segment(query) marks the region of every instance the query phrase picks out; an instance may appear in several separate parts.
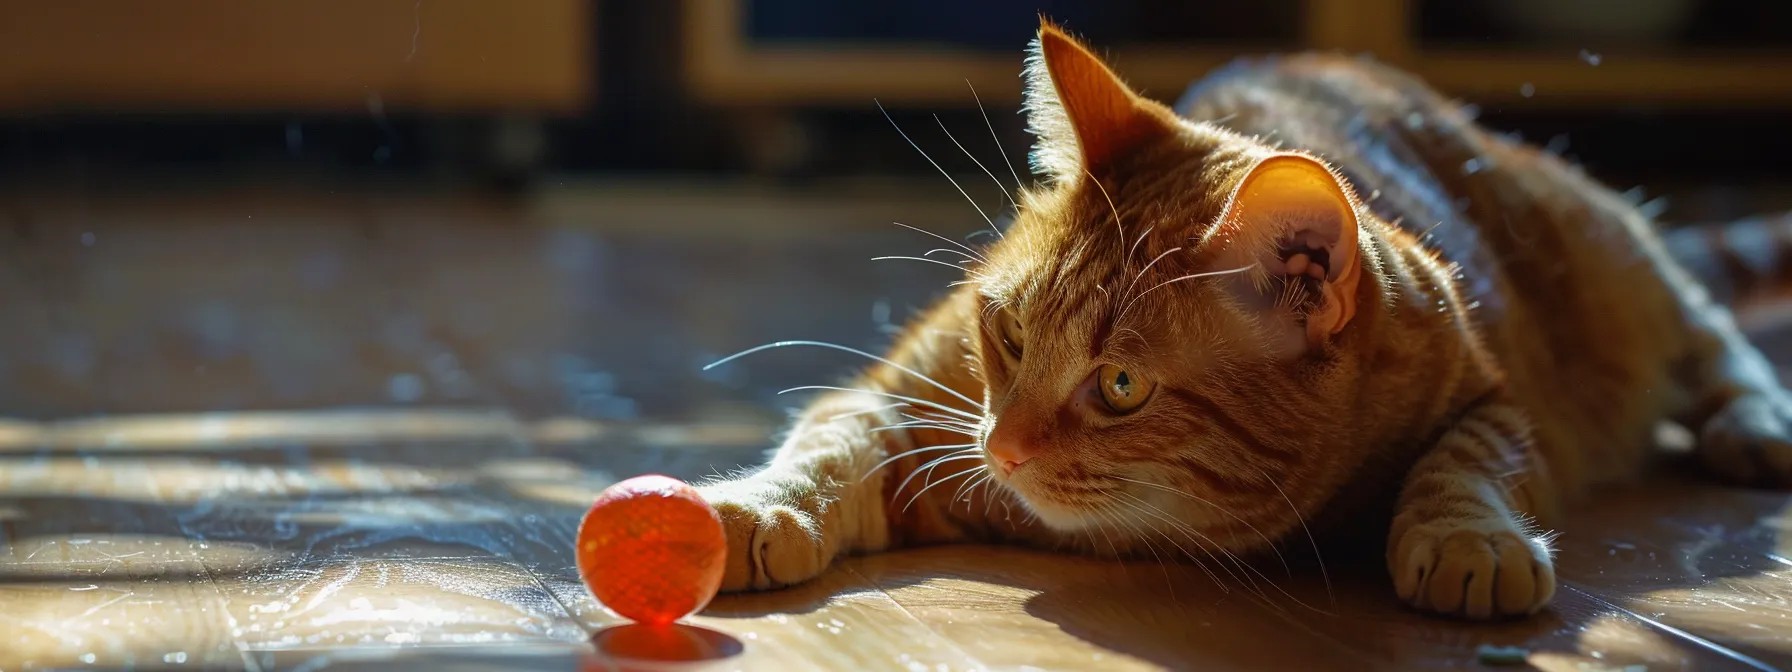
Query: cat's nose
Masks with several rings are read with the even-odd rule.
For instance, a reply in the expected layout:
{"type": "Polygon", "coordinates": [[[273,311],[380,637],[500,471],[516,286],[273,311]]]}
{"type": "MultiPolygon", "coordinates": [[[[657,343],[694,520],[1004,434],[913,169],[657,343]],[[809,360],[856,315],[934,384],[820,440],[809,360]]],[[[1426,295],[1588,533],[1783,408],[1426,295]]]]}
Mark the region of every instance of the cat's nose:
{"type": "Polygon", "coordinates": [[[1021,437],[1014,432],[1005,432],[999,424],[990,434],[985,443],[987,449],[998,465],[1004,475],[1009,475],[1036,455],[1036,451],[1021,437]]]}

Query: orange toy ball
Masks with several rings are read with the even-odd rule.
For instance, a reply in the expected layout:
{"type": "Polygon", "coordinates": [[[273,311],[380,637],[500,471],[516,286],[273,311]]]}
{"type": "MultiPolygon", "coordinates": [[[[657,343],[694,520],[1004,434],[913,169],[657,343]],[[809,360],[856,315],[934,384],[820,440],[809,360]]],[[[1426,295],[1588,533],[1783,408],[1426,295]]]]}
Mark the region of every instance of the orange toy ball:
{"type": "Polygon", "coordinates": [[[578,532],[576,556],[582,579],[600,602],[624,617],[647,625],[665,625],[703,608],[717,593],[722,580],[727,550],[726,536],[719,516],[692,486],[676,479],[658,475],[644,475],[622,481],[604,490],[584,517],[578,532]]]}

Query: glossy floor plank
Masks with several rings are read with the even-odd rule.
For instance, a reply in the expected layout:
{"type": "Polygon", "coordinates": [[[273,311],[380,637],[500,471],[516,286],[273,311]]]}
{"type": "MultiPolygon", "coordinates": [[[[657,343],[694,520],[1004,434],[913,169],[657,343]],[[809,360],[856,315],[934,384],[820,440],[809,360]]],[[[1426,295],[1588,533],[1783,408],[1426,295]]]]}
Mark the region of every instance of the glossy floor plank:
{"type": "Polygon", "coordinates": [[[0,669],[58,669],[80,667],[121,668],[140,667],[152,669],[174,664],[213,668],[236,668],[244,663],[226,613],[226,602],[195,558],[181,563],[160,563],[119,572],[122,561],[63,563],[36,566],[8,574],[0,586],[0,669]]]}

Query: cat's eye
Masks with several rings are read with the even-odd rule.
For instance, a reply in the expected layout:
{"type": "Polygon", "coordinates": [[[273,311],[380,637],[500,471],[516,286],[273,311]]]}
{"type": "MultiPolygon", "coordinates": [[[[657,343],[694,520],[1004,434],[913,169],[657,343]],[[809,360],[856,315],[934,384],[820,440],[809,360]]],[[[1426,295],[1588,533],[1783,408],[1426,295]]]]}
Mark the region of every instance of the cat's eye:
{"type": "Polygon", "coordinates": [[[1022,356],[1024,345],[1024,330],[1018,319],[1010,309],[1004,309],[999,312],[998,323],[998,333],[1005,351],[1011,356],[1018,359],[1022,356]]]}
{"type": "Polygon", "coordinates": [[[1112,411],[1122,414],[1130,413],[1138,409],[1150,396],[1154,388],[1152,381],[1109,363],[1100,367],[1097,374],[1097,385],[1103,401],[1112,411]]]}

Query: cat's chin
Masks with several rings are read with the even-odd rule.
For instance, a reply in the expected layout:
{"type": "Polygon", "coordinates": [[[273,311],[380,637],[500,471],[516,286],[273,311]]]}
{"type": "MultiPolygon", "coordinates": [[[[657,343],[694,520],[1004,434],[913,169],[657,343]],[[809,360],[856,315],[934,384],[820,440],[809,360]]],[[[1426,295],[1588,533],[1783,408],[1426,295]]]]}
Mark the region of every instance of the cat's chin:
{"type": "Polygon", "coordinates": [[[1038,521],[1054,531],[1063,532],[1079,532],[1096,528],[1099,518],[1090,513],[1088,507],[1047,501],[1039,497],[1032,497],[1022,494],[1021,498],[1028,510],[1034,514],[1038,521]]]}
{"type": "Polygon", "coordinates": [[[1043,483],[1032,473],[1023,471],[1001,479],[1001,485],[1020,501],[1038,522],[1050,529],[1059,532],[1079,532],[1096,529],[1102,518],[1094,513],[1098,507],[1088,502],[1066,501],[1054,495],[1054,489],[1049,483],[1043,483]]]}

